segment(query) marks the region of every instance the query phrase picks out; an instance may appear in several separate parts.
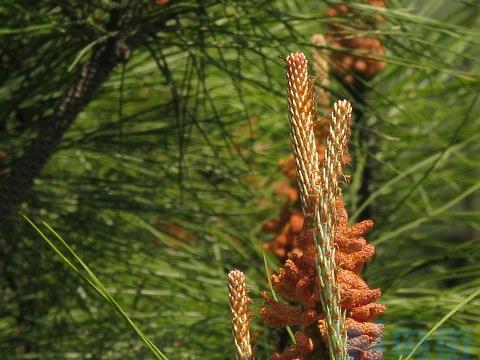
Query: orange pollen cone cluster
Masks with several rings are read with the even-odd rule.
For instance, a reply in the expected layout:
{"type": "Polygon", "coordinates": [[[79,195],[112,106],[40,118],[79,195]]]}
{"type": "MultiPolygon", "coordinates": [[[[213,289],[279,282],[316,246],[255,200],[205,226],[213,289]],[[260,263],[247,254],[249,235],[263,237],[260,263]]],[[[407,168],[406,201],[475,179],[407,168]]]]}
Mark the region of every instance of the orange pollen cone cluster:
{"type": "MultiPolygon", "coordinates": [[[[274,300],[264,291],[265,305],[261,311],[261,315],[266,324],[273,327],[301,326],[305,329],[296,333],[295,338],[303,339],[283,353],[275,354],[272,359],[292,360],[297,359],[313,359],[323,350],[318,340],[326,335],[323,314],[318,313],[320,296],[315,264],[315,250],[312,231],[304,227],[295,239],[297,247],[287,255],[286,260],[277,275],[272,275],[271,279],[275,292],[290,303],[285,305],[274,300]]],[[[349,355],[355,360],[381,359],[381,352],[371,348],[380,342],[384,326],[370,322],[384,313],[387,306],[375,303],[381,295],[380,289],[370,289],[358,274],[366,263],[373,257],[375,250],[373,245],[367,243],[364,236],[373,226],[373,221],[367,220],[349,227],[347,214],[342,200],[338,199],[336,205],[336,231],[335,235],[336,259],[338,268],[337,280],[340,286],[341,299],[340,306],[346,311],[347,319],[346,323],[348,339],[349,355]]]]}

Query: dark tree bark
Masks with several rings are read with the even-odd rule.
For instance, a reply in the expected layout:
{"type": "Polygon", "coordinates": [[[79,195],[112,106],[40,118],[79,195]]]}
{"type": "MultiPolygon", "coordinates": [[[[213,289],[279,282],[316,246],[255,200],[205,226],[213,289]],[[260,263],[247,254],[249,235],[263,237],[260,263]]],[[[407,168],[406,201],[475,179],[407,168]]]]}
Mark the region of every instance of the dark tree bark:
{"type": "Polygon", "coordinates": [[[125,60],[133,45],[139,43],[131,38],[127,38],[122,35],[124,26],[134,9],[118,9],[112,11],[108,27],[112,35],[103,42],[96,45],[92,50],[92,55],[88,61],[81,69],[64,94],[56,107],[53,115],[40,121],[39,132],[25,150],[21,158],[14,162],[9,171],[0,184],[0,224],[4,224],[11,217],[18,205],[25,201],[35,179],[58,146],[63,136],[77,116],[92,98],[95,92],[119,62],[125,60]]]}

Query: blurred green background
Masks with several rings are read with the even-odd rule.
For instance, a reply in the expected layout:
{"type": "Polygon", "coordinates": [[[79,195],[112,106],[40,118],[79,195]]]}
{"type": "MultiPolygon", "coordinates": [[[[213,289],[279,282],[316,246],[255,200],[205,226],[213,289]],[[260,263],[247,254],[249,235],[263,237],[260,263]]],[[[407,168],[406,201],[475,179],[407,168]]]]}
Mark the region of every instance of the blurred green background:
{"type": "MultiPolygon", "coordinates": [[[[325,10],[339,1],[250,0],[238,1],[19,1],[5,0],[0,4],[0,167],[1,233],[0,359],[151,359],[152,353],[122,317],[58,257],[22,217],[24,213],[35,222],[46,221],[67,241],[135,322],[169,359],[234,359],[225,274],[236,267],[246,273],[253,303],[254,339],[258,359],[268,359],[275,347],[278,332],[264,327],[258,317],[261,290],[268,289],[261,245],[272,237],[262,231],[262,223],[276,216],[285,200],[275,192],[275,183],[284,179],[278,163],[290,154],[282,56],[299,49],[311,57],[310,35],[327,32],[325,10]],[[50,133],[56,129],[58,106],[87,64],[100,52],[112,50],[108,72],[92,87],[91,98],[79,102],[77,116],[60,141],[50,133]],[[21,191],[14,211],[7,211],[15,186],[23,184],[31,173],[10,176],[22,157],[36,159],[31,143],[53,150],[32,185],[21,191]],[[108,49],[110,42],[120,40],[120,48],[108,49]]],[[[377,248],[376,256],[363,273],[371,287],[381,287],[388,309],[381,321],[385,324],[384,359],[404,358],[430,329],[452,310],[452,316],[415,351],[414,359],[480,359],[480,300],[476,295],[461,303],[480,288],[480,140],[480,4],[475,0],[391,0],[381,12],[385,20],[376,29],[365,31],[379,38],[385,47],[385,70],[364,85],[360,96],[333,77],[330,89],[333,99],[350,99],[363,118],[353,124],[351,183],[344,191],[353,221],[367,212],[377,225],[368,238],[377,248]]],[[[345,2],[367,17],[377,10],[359,1],[345,2]]],[[[266,254],[273,271],[280,265],[270,254],[266,254]]]]}

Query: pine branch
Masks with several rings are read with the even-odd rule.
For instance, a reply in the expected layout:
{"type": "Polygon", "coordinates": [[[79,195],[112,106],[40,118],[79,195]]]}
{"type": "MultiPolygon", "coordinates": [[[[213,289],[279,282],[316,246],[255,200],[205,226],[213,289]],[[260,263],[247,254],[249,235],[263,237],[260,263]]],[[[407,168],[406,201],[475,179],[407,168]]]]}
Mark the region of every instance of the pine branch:
{"type": "Polygon", "coordinates": [[[348,359],[346,341],[345,315],[340,306],[340,287],[338,283],[334,244],[335,234],[335,220],[337,218],[335,202],[341,193],[339,182],[343,176],[343,160],[348,153],[347,148],[350,135],[350,129],[352,108],[347,100],[335,102],[331,118],[323,163],[321,170],[320,181],[321,185],[317,191],[318,205],[315,210],[315,216],[313,221],[314,227],[319,232],[314,237],[317,250],[317,269],[322,289],[321,298],[324,309],[328,336],[330,359],[348,359]]]}
{"type": "Polygon", "coordinates": [[[303,212],[308,226],[313,230],[315,245],[317,252],[316,261],[322,310],[325,315],[327,333],[329,356],[331,360],[344,360],[348,358],[347,351],[346,332],[344,324],[344,314],[340,308],[340,295],[336,277],[334,238],[335,201],[340,192],[338,183],[343,173],[342,168],[342,159],[346,154],[347,144],[350,132],[351,107],[349,102],[341,101],[336,103],[332,115],[325,153],[325,160],[320,170],[319,165],[314,132],[315,109],[312,84],[308,77],[308,61],[303,53],[292,53],[286,58],[287,80],[287,91],[289,107],[289,115],[292,144],[297,170],[297,175],[303,212]]]}

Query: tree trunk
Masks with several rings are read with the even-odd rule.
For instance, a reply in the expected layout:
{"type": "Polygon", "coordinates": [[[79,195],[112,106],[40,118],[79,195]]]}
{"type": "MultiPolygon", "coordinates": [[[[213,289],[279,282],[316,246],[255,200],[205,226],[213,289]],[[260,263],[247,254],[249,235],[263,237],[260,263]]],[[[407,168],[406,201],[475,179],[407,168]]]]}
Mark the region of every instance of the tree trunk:
{"type": "Polygon", "coordinates": [[[34,181],[59,144],[64,134],[69,128],[77,116],[92,98],[95,92],[119,62],[124,59],[126,52],[130,51],[127,45],[126,39],[119,37],[121,32],[119,28],[122,18],[117,11],[111,15],[110,27],[117,35],[110,37],[93,48],[91,58],[82,68],[62,97],[52,116],[41,120],[38,133],[31,143],[27,146],[21,158],[14,162],[10,170],[0,183],[0,224],[4,224],[12,215],[18,206],[25,200],[34,181]]]}

